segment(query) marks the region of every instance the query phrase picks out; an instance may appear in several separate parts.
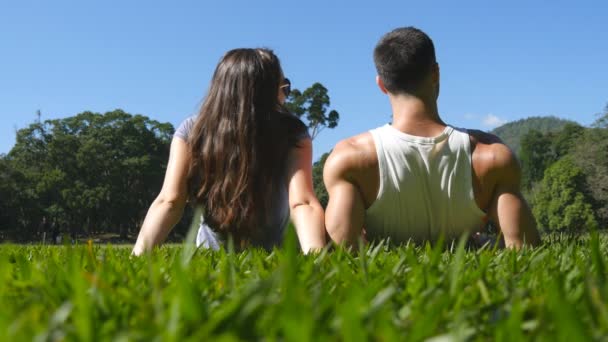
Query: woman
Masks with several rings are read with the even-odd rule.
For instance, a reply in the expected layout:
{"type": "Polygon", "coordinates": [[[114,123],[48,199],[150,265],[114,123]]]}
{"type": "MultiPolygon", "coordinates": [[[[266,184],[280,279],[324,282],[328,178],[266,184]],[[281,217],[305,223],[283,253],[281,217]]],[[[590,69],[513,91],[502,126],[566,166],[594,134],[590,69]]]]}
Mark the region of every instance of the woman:
{"type": "Polygon", "coordinates": [[[187,200],[202,207],[204,213],[197,237],[197,245],[216,249],[231,236],[237,246],[255,246],[269,249],[281,242],[283,231],[291,217],[303,252],[325,246],[325,234],[323,210],[314,194],[312,183],[312,143],[305,126],[299,119],[283,110],[282,105],[289,92],[289,81],[284,78],[279,60],[270,49],[234,49],[223,56],[214,73],[210,88],[198,115],[185,121],[177,130],[172,141],[169,160],[162,190],[149,209],[133,251],[136,256],[161,243],[181,217],[187,200]]]}

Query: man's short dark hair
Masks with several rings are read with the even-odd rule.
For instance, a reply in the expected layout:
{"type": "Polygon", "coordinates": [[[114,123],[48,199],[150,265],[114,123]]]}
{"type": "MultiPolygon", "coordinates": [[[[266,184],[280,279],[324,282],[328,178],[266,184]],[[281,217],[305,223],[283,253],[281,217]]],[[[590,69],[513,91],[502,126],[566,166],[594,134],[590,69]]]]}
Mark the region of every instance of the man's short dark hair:
{"type": "Polygon", "coordinates": [[[387,90],[392,93],[415,93],[422,82],[432,69],[436,63],[436,59],[434,45],[429,36],[419,29],[412,27],[406,27],[402,28],[398,28],[384,35],[375,47],[374,54],[374,60],[378,74],[387,90]]]}

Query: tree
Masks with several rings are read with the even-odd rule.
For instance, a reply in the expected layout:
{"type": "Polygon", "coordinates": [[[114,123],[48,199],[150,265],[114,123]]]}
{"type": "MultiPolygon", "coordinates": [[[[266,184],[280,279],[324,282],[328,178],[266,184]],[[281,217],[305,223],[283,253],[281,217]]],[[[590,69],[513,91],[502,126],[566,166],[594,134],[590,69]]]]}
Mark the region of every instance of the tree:
{"type": "Polygon", "coordinates": [[[597,128],[604,129],[608,129],[608,104],[607,104],[604,109],[604,113],[598,114],[598,119],[593,123],[592,127],[597,128]]]}
{"type": "Polygon", "coordinates": [[[576,145],[578,140],[582,137],[585,132],[585,128],[577,124],[573,123],[566,123],[560,131],[548,133],[551,138],[552,142],[552,149],[556,159],[559,159],[569,154],[576,145]]]}
{"type": "Polygon", "coordinates": [[[313,139],[325,128],[333,128],[337,126],[339,119],[339,113],[333,109],[327,113],[330,104],[330,100],[327,89],[320,83],[314,83],[311,87],[307,88],[303,93],[296,89],[292,90],[285,104],[287,109],[302,119],[307,123],[312,139],[313,139]]]}
{"type": "Polygon", "coordinates": [[[588,191],[583,171],[574,162],[571,158],[565,157],[551,165],[546,171],[533,199],[533,211],[539,225],[545,230],[567,230],[581,231],[598,228],[598,223],[592,208],[592,198],[588,191]]]}
{"type": "Polygon", "coordinates": [[[575,162],[584,172],[586,176],[586,181],[589,186],[590,192],[595,201],[594,208],[600,221],[601,227],[608,228],[608,105],[604,113],[593,125],[591,129],[587,129],[573,148],[572,157],[575,162]]]}
{"type": "Polygon", "coordinates": [[[9,214],[14,210],[14,205],[11,203],[14,198],[14,190],[13,181],[10,172],[8,161],[4,155],[0,155],[0,230],[6,230],[10,228],[11,222],[11,218],[9,214]]]}
{"type": "Polygon", "coordinates": [[[10,162],[12,173],[11,179],[16,183],[21,195],[19,208],[13,208],[11,214],[19,218],[19,225],[26,231],[33,231],[44,215],[56,221],[62,233],[72,233],[89,234],[102,231],[119,233],[124,237],[139,226],[147,208],[160,189],[168,157],[170,141],[174,130],[171,124],[158,122],[141,115],[131,115],[119,109],[105,114],[86,112],[65,119],[38,121],[18,131],[16,144],[7,157],[10,162]]]}
{"type": "Polygon", "coordinates": [[[324,184],[323,177],[323,170],[326,160],[331,152],[325,153],[321,156],[319,160],[314,163],[312,172],[313,174],[313,184],[316,196],[324,209],[327,207],[328,199],[329,201],[329,196],[324,184]]]}
{"type": "Polygon", "coordinates": [[[551,140],[548,135],[544,134],[537,130],[531,130],[523,136],[521,140],[521,147],[520,158],[522,165],[522,184],[525,189],[530,189],[534,183],[542,179],[545,170],[549,165],[555,161],[555,157],[551,148],[551,140]]]}
{"type": "Polygon", "coordinates": [[[531,189],[533,185],[542,179],[545,171],[551,164],[570,153],[577,144],[577,142],[585,132],[585,128],[575,123],[566,122],[559,131],[550,131],[543,133],[537,130],[533,129],[529,131],[521,138],[520,156],[520,160],[522,164],[522,184],[525,190],[531,189]]]}

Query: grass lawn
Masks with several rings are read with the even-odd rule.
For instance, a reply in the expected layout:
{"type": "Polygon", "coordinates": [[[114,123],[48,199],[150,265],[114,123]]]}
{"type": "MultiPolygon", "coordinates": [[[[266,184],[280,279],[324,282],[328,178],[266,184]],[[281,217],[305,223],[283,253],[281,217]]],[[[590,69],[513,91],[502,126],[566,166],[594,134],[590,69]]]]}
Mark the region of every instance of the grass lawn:
{"type": "Polygon", "coordinates": [[[130,246],[95,245],[57,246],[36,246],[0,245],[0,339],[4,341],[57,340],[168,340],[245,340],[255,339],[309,341],[335,339],[347,341],[372,340],[533,340],[599,340],[608,338],[608,285],[606,281],[608,237],[578,238],[551,237],[541,248],[517,252],[486,249],[468,251],[462,245],[449,248],[410,245],[393,247],[378,244],[350,253],[339,248],[314,255],[300,255],[290,238],[284,248],[272,251],[250,250],[238,253],[223,251],[194,250],[190,245],[165,245],[147,257],[130,258],[130,246]]]}

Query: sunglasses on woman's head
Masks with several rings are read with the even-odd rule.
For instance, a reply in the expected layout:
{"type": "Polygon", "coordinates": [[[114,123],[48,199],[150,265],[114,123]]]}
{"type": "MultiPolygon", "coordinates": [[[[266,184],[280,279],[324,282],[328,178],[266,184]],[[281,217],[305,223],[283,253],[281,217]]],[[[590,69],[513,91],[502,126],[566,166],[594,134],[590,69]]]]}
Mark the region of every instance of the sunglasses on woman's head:
{"type": "Polygon", "coordinates": [[[282,90],[286,98],[287,97],[288,97],[291,91],[291,84],[289,79],[288,78],[284,78],[283,83],[280,87],[282,90]]]}

